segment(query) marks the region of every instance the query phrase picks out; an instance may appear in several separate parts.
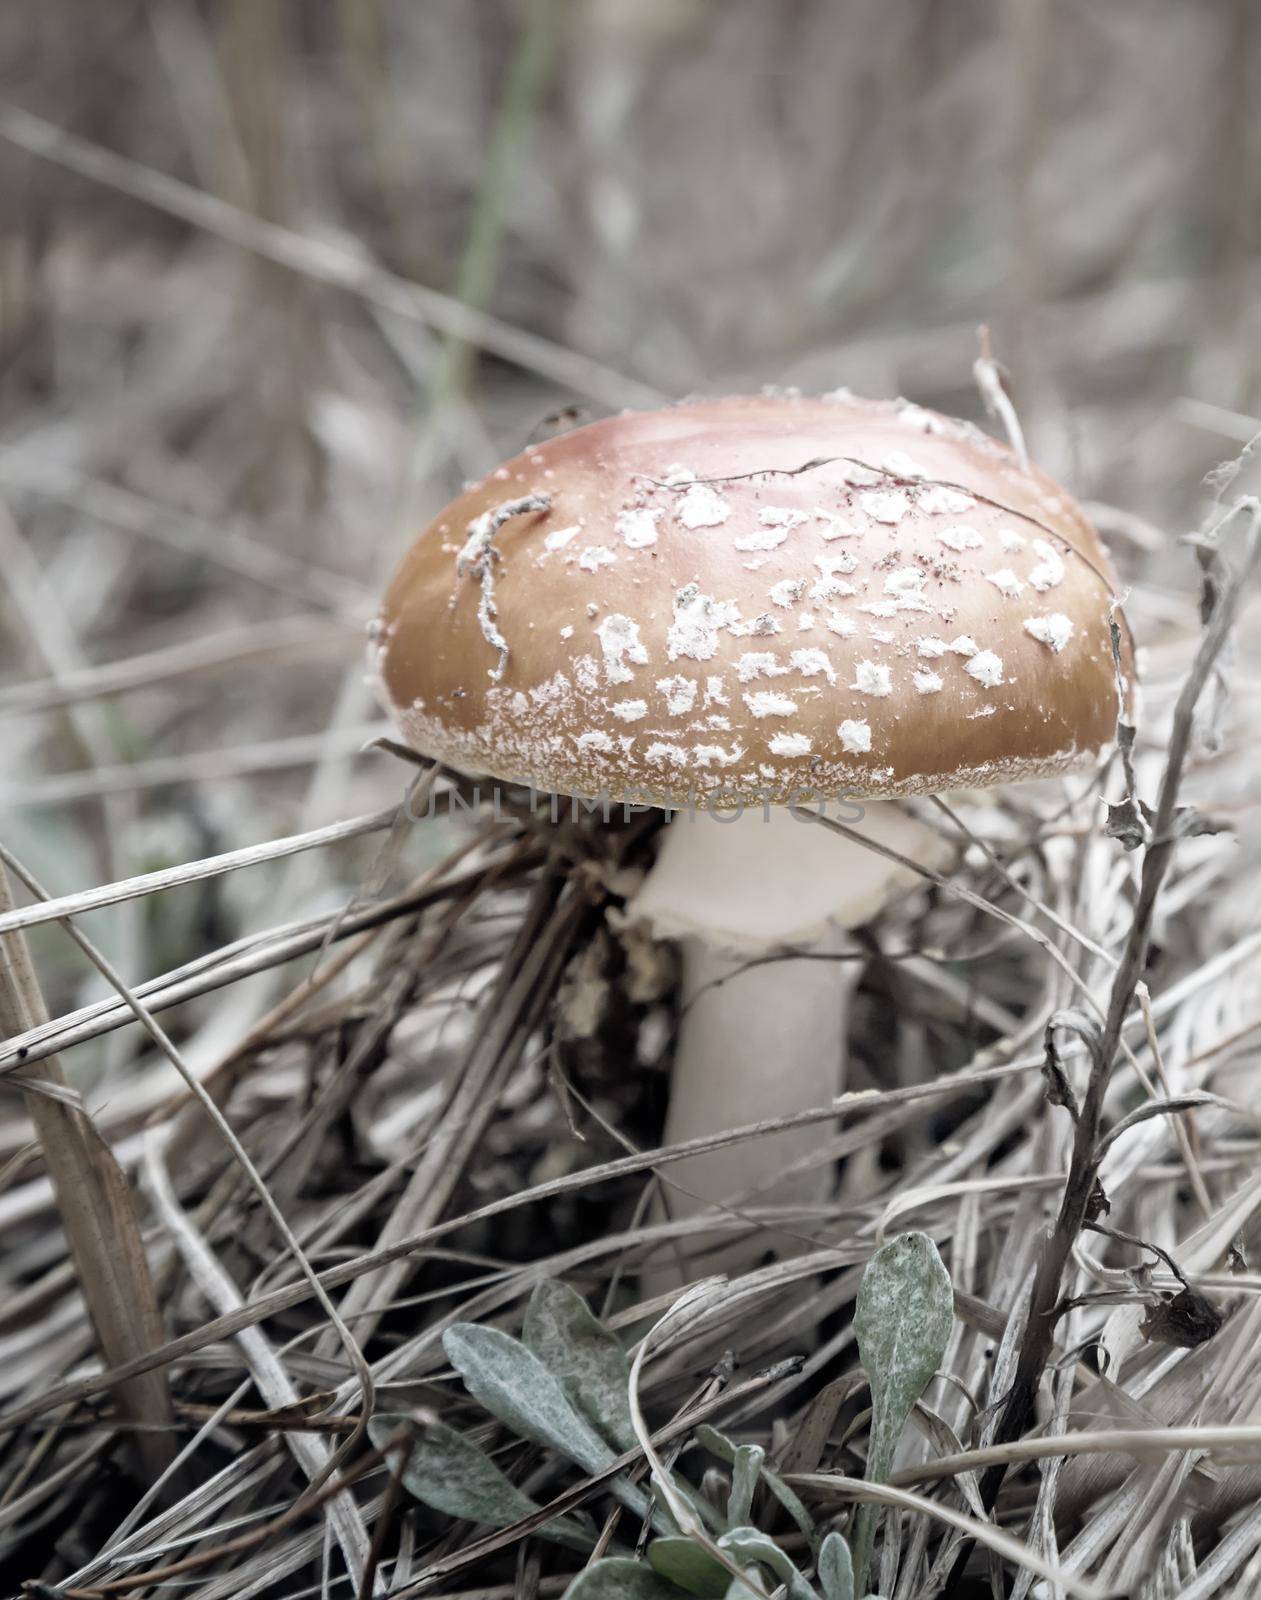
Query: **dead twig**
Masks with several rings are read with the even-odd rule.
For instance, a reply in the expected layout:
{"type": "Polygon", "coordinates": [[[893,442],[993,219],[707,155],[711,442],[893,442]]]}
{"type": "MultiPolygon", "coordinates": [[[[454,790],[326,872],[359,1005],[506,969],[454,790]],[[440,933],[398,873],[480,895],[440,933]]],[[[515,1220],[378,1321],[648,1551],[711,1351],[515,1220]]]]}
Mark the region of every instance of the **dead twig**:
{"type": "MultiPolygon", "coordinates": [[[[1194,728],[1196,709],[1233,627],[1242,596],[1261,554],[1261,506],[1244,500],[1229,513],[1217,530],[1239,514],[1248,514],[1251,523],[1240,563],[1232,573],[1214,549],[1208,567],[1215,596],[1200,648],[1178,695],[1170,734],[1168,757],[1142,865],[1137,900],[1129,933],[1112,985],[1105,1019],[1091,1050],[1092,1066],[1075,1122],[1069,1171],[1056,1221],[1041,1251],[1031,1291],[1028,1318],[1013,1380],[992,1443],[1006,1445],[1020,1438],[1032,1414],[1036,1392],[1050,1352],[1063,1275],[1074,1244],[1087,1219],[1098,1180],[1104,1101],[1118,1057],[1123,1029],[1146,966],[1157,903],[1180,836],[1178,799],[1194,728]]],[[[1006,1471],[1006,1462],[990,1466],[980,1484],[986,1510],[993,1508],[1006,1471]]],[[[960,1576],[970,1548],[966,1545],[957,1559],[947,1594],[960,1576]]]]}

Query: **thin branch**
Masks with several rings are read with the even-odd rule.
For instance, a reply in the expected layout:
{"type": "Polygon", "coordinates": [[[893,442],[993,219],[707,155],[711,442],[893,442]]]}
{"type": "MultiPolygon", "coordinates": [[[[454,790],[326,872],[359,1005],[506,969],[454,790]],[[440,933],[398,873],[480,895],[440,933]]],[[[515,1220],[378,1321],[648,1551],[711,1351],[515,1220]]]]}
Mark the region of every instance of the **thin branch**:
{"type": "MultiPolygon", "coordinates": [[[[1184,770],[1191,745],[1197,705],[1233,627],[1242,596],[1261,554],[1261,510],[1253,503],[1241,502],[1230,515],[1247,512],[1252,518],[1240,567],[1220,582],[1215,605],[1195,659],[1178,695],[1169,739],[1168,754],[1149,841],[1146,847],[1132,924],[1111,989],[1106,1016],[1075,1129],[1069,1171],[1056,1223],[1042,1250],[1032,1288],[1027,1323],[1013,1382],[994,1435],[994,1444],[1006,1445],[1021,1436],[1033,1412],[1037,1389],[1050,1352],[1063,1275],[1074,1244],[1085,1222],[1098,1178],[1099,1145],[1105,1098],[1118,1057],[1122,1032],[1147,962],[1159,893],[1171,865],[1177,841],[1177,806],[1184,770]]],[[[992,1466],[982,1481],[982,1498],[988,1510],[994,1506],[1007,1466],[992,1466]]],[[[952,1581],[961,1574],[966,1548],[955,1565],[952,1581]]]]}

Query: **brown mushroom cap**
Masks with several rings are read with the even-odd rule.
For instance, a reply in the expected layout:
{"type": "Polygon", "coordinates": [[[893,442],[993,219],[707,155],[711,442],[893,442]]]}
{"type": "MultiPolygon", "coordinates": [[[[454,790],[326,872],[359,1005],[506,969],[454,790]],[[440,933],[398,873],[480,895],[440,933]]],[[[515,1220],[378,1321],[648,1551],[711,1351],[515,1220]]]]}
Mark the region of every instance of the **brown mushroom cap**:
{"type": "MultiPolygon", "coordinates": [[[[413,747],[456,768],[563,793],[635,797],[675,805],[710,795],[785,803],[800,795],[886,797],[1057,774],[1093,763],[1114,737],[1119,702],[1109,623],[1117,603],[1115,578],[1097,534],[1064,490],[971,426],[902,402],[872,403],[841,395],[818,400],[787,396],[729,398],[610,418],[532,447],[459,496],[418,539],[394,576],[374,630],[373,662],[390,713],[413,747]]],[[[1132,676],[1127,635],[1122,670],[1132,676]]]]}

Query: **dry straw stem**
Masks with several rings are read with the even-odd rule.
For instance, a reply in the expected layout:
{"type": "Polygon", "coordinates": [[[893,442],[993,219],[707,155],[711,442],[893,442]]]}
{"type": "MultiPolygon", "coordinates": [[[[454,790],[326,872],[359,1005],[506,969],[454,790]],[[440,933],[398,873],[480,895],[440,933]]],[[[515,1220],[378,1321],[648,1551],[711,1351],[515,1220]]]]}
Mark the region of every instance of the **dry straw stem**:
{"type": "MultiPolygon", "coordinates": [[[[892,1487],[928,1483],[992,1467],[1075,1456],[1125,1454],[1139,1459],[1164,1453],[1193,1452],[1206,1454],[1222,1465],[1261,1462],[1261,1424],[1206,1424],[1193,1426],[1114,1429],[1030,1438],[947,1455],[897,1470],[888,1480],[892,1487]]],[[[804,1483],[801,1477],[789,1475],[789,1483],[804,1483]]]]}
{"type": "MultiPolygon", "coordinates": [[[[177,1201],[166,1165],[165,1139],[157,1129],[146,1136],[145,1172],[159,1215],[192,1278],[211,1306],[221,1313],[235,1309],[241,1302],[239,1291],[202,1234],[198,1231],[177,1201]]],[[[266,1406],[278,1410],[299,1406],[301,1397],[274,1348],[260,1328],[244,1329],[237,1337],[258,1394],[266,1406]]],[[[360,1580],[366,1571],[369,1543],[358,1505],[347,1491],[334,1496],[326,1505],[329,1524],[343,1555],[348,1573],[360,1580]]],[[[323,1440],[307,1432],[286,1430],[283,1437],[308,1482],[320,1485],[331,1475],[331,1452],[323,1440]]]]}
{"type": "MultiPolygon", "coordinates": [[[[330,945],[416,914],[439,901],[459,898],[486,880],[488,868],[478,866],[435,885],[418,885],[384,902],[265,930],[237,941],[202,958],[137,985],[135,991],[151,1012],[161,1011],[261,971],[268,970],[330,945]]],[[[134,1020],[134,1014],[122,998],[100,1000],[0,1043],[0,1074],[10,1072],[22,1064],[105,1034],[134,1020]]],[[[526,870],[538,865],[542,853],[528,851],[516,864],[526,870]]]]}
{"type": "Polygon", "coordinates": [[[222,200],[68,132],[13,105],[0,105],[0,137],[36,156],[140,200],[239,247],[328,286],[348,291],[379,307],[419,321],[443,333],[607,405],[652,407],[662,402],[660,393],[544,338],[515,327],[442,294],[400,278],[353,252],[254,217],[222,200]]]}
{"type": "Polygon", "coordinates": [[[32,468],[22,453],[0,451],[0,477],[11,490],[63,505],[83,515],[194,558],[211,567],[249,580],[260,587],[304,602],[322,612],[360,620],[370,616],[376,597],[372,592],[304,555],[300,560],[262,542],[242,528],[211,523],[179,507],[164,504],[117,484],[77,477],[58,469],[32,468]]]}
{"type": "MultiPolygon", "coordinates": [[[[830,1106],[729,1130],[676,1145],[620,1158],[527,1187],[434,1225],[396,1243],[363,1254],[317,1274],[323,1290],[341,1287],[368,1272],[421,1252],[444,1237],[517,1210],[704,1153],[785,1130],[854,1113],[901,1105],[912,1118],[919,1102],[967,1095],[979,1087],[1037,1067],[1035,1062],[968,1072],[894,1090],[859,1090],[842,1095],[830,1106]]],[[[113,1383],[160,1365],[177,1361],[311,1298],[315,1292],[308,1281],[291,1283],[246,1302],[239,1311],[215,1318],[130,1363],[119,1372],[83,1377],[51,1387],[0,1415],[0,1434],[52,1409],[84,1401],[109,1389],[113,1383]]]]}
{"type": "MultiPolygon", "coordinates": [[[[439,1579],[450,1577],[529,1534],[543,1524],[582,1505],[592,1494],[619,1474],[644,1464],[647,1458],[641,1443],[637,1448],[624,1452],[599,1473],[583,1479],[525,1518],[428,1565],[411,1584],[396,1593],[395,1600],[408,1600],[429,1590],[439,1579]]],[[[650,1435],[649,1443],[658,1450],[686,1437],[699,1425],[729,1410],[738,1402],[746,1402],[771,1390],[786,1374],[798,1370],[800,1362],[789,1359],[689,1404],[682,1414],[650,1435]]]]}
{"type": "MultiPolygon", "coordinates": [[[[579,895],[558,893],[560,876],[551,872],[540,881],[510,957],[503,964],[500,981],[483,1010],[484,1026],[475,1036],[442,1121],[431,1134],[424,1153],[379,1236],[381,1251],[438,1221],[497,1106],[504,1078],[520,1057],[554,989],[587,909],[579,895]]],[[[354,1285],[342,1305],[342,1315],[366,1337],[378,1322],[382,1309],[407,1278],[414,1265],[402,1256],[378,1273],[367,1274],[354,1285]]]]}
{"type": "MultiPolygon", "coordinates": [[[[456,299],[471,311],[481,312],[490,299],[498,273],[509,198],[522,160],[527,155],[535,116],[549,78],[558,40],[559,0],[530,0],[525,12],[519,41],[509,70],[497,122],[487,150],[471,227],[456,282],[456,299]]],[[[432,386],[436,396],[455,397],[465,388],[471,370],[473,348],[466,339],[454,337],[448,341],[443,364],[432,386]]]]}
{"type": "MultiPolygon", "coordinates": [[[[1241,501],[1214,531],[1218,535],[1228,522],[1245,513],[1251,522],[1239,567],[1231,574],[1215,549],[1207,553],[1213,606],[1198,653],[1177,697],[1169,741],[1168,756],[1141,869],[1137,903],[1119,967],[1115,973],[1102,1032],[1091,1050],[1092,1064],[1085,1094],[1076,1117],[1069,1173],[1056,1222],[1042,1252],[1032,1287],[1027,1325],[1011,1389],[994,1437],[995,1445],[1009,1444],[1021,1436],[1032,1414],[1036,1392],[1050,1352],[1065,1268],[1084,1223],[1099,1171],[1104,1100],[1118,1057],[1122,1033],[1147,961],[1160,890],[1172,861],[1179,835],[1178,798],[1194,729],[1196,708],[1234,625],[1241,598],[1261,554],[1261,506],[1241,501]]],[[[1001,1462],[989,1468],[981,1484],[986,1508],[994,1506],[1006,1468],[1001,1462]]]]}
{"type": "MultiPolygon", "coordinates": [[[[163,1328],[129,1185],[111,1150],[98,1133],[87,1111],[38,1092],[24,1097],[56,1196],[76,1274],[107,1369],[144,1360],[161,1345],[163,1328]]],[[[149,1478],[158,1476],[170,1460],[172,1410],[166,1371],[159,1366],[112,1385],[120,1417],[135,1427],[134,1448],[141,1471],[149,1478]]],[[[7,1036],[47,1021],[47,1014],[26,941],[20,930],[0,934],[0,1032],[7,1036]]],[[[67,1083],[57,1056],[25,1067],[19,1077],[63,1087],[67,1083]]],[[[7,875],[0,866],[0,912],[12,906],[7,875]]]]}
{"type": "Polygon", "coordinates": [[[350,622],[316,615],[297,615],[229,629],[140,654],[0,689],[0,717],[35,713],[88,701],[117,696],[157,685],[168,686],[188,677],[255,664],[274,665],[281,661],[344,653],[351,641],[357,641],[361,631],[350,622]]]}
{"type": "MultiPolygon", "coordinates": [[[[319,1489],[325,1479],[332,1476],[354,1450],[373,1406],[373,1379],[357,1344],[344,1324],[269,1189],[213,1098],[195,1077],[176,1046],[96,947],[67,919],[64,930],[100,972],[114,986],[154,1042],[173,1065],[239,1166],[326,1317],[346,1356],[359,1388],[362,1411],[351,1434],[318,1468],[308,1460],[312,1475],[310,1489],[298,1500],[302,1503],[319,1489]]],[[[357,1573],[362,1567],[353,1525],[343,1524],[343,1545],[350,1570],[357,1573]]],[[[16,873],[34,894],[44,894],[40,885],[0,844],[0,862],[16,873]]],[[[146,1266],[147,1300],[136,1301],[142,1307],[154,1300],[146,1266]]],[[[120,1184],[126,1182],[115,1164],[120,1184]]],[[[182,1242],[188,1243],[188,1233],[182,1234],[182,1242]]]]}
{"type": "Polygon", "coordinates": [[[1057,1563],[1046,1560],[1016,1538],[991,1524],[966,1515],[942,1503],[889,1484],[876,1484],[841,1475],[827,1474],[799,1474],[791,1480],[796,1486],[848,1502],[871,1503],[934,1518],[953,1530],[979,1542],[1017,1567],[1024,1568],[1066,1593],[1084,1600],[1104,1600],[1111,1591],[1081,1578],[1057,1563]]]}
{"type": "Polygon", "coordinates": [[[86,891],[40,901],[23,908],[15,908],[9,902],[0,913],[0,934],[59,920],[163,890],[355,838],[391,827],[399,810],[394,806],[326,827],[164,869],[86,891]]]}
{"type": "Polygon", "coordinates": [[[385,729],[386,724],[375,722],[317,733],[265,739],[245,745],[71,771],[0,789],[0,806],[29,809],[180,784],[222,783],[227,779],[303,768],[331,755],[353,756],[385,729]]]}

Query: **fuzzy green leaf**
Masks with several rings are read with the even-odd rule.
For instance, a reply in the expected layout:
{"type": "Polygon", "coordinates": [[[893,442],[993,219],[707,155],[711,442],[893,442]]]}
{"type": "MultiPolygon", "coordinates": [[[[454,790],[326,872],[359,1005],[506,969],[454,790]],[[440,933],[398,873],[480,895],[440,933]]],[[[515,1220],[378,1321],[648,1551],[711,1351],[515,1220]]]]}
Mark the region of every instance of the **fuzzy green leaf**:
{"type": "MultiPolygon", "coordinates": [[[[785,1511],[789,1514],[812,1547],[816,1538],[814,1522],[799,1497],[779,1476],[768,1468],[763,1460],[760,1471],[761,1477],[785,1511]]],[[[735,1466],[738,1447],[727,1437],[711,1426],[702,1424],[695,1429],[695,1437],[702,1446],[723,1461],[735,1466]]]]}
{"type": "Polygon", "coordinates": [[[601,1560],[589,1566],[576,1576],[565,1591],[563,1600],[679,1600],[681,1591],[642,1562],[629,1558],[614,1557],[601,1560]]]}
{"type": "MultiPolygon", "coordinates": [[[[485,1453],[454,1430],[441,1423],[431,1422],[416,1437],[401,1476],[404,1487],[420,1502],[448,1516],[503,1528],[536,1512],[539,1505],[517,1488],[485,1453]]],[[[574,1549],[590,1551],[596,1540],[569,1518],[557,1518],[538,1532],[574,1549]]],[[[384,1449],[408,1422],[405,1416],[379,1413],[368,1421],[368,1435],[377,1449],[384,1449]]]]}
{"type": "Polygon", "coordinates": [[[558,1381],[531,1350],[501,1330],[468,1323],[453,1324],[442,1337],[444,1351],[472,1394],[485,1409],[524,1438],[556,1450],[594,1474],[604,1470],[616,1454],[579,1413],[558,1381]]]}
{"type": "Polygon", "coordinates": [[[754,1495],[765,1458],[765,1451],[761,1446],[749,1444],[736,1446],[732,1468],[732,1487],[728,1502],[727,1514],[729,1526],[737,1527],[748,1524],[754,1495]]]}
{"type": "Polygon", "coordinates": [[[770,1537],[751,1527],[734,1528],[721,1536],[718,1542],[719,1547],[745,1568],[751,1563],[756,1563],[769,1569],[779,1581],[785,1584],[789,1600],[815,1600],[812,1590],[785,1552],[770,1537]]]}
{"type": "Polygon", "coordinates": [[[826,1536],[821,1544],[817,1561],[818,1578],[826,1600],[854,1600],[854,1576],[852,1558],[848,1544],[840,1533],[833,1531],[826,1536]]]}
{"type": "Polygon", "coordinates": [[[523,1342],[556,1377],[575,1406],[619,1452],[634,1448],[636,1442],[629,1406],[629,1363],[619,1342],[571,1287],[556,1280],[543,1280],[536,1286],[525,1315],[523,1342]]]}
{"type": "MultiPolygon", "coordinates": [[[[913,1408],[942,1361],[950,1335],[953,1317],[953,1295],[950,1277],[931,1239],[919,1231],[899,1235],[879,1249],[867,1264],[857,1297],[854,1320],[860,1359],[868,1377],[873,1405],[866,1475],[870,1482],[884,1482],[891,1471],[895,1450],[913,1408]]],[[[857,1588],[864,1587],[880,1511],[875,1505],[863,1505],[856,1518],[854,1560],[857,1588]]]]}
{"type": "Polygon", "coordinates": [[[702,1597],[702,1600],[722,1600],[731,1581],[728,1571],[694,1540],[683,1535],[655,1540],[647,1549],[648,1559],[654,1570],[690,1595],[702,1597]]]}
{"type": "Polygon", "coordinates": [[[726,1591],[724,1600],[755,1600],[762,1591],[754,1586],[754,1581],[757,1577],[756,1569],[750,1566],[744,1569],[750,1576],[749,1582],[737,1579],[732,1580],[726,1591]]]}
{"type": "MultiPolygon", "coordinates": [[[[604,1471],[617,1455],[577,1410],[558,1381],[530,1349],[501,1330],[468,1323],[453,1324],[442,1337],[443,1349],[470,1392],[488,1411],[522,1437],[555,1450],[594,1475],[604,1471]]],[[[620,1475],[610,1480],[609,1490],[637,1516],[650,1517],[655,1530],[665,1535],[679,1531],[663,1508],[653,1507],[644,1491],[620,1475]]]]}

